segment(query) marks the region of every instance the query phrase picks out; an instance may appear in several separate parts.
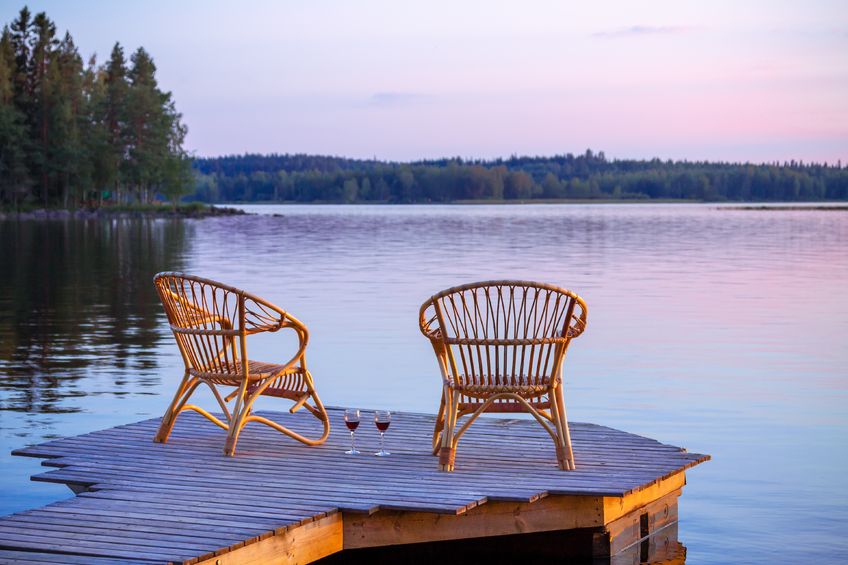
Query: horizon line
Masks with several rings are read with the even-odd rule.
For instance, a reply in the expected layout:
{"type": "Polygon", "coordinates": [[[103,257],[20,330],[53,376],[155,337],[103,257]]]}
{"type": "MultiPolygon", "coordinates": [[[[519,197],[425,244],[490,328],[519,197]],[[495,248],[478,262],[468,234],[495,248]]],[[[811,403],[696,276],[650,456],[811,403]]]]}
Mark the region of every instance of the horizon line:
{"type": "Polygon", "coordinates": [[[583,153],[556,153],[544,155],[512,154],[507,157],[465,157],[457,155],[407,160],[381,159],[376,156],[368,158],[356,157],[325,153],[291,152],[270,152],[266,153],[250,152],[200,156],[195,154],[191,156],[193,160],[207,160],[255,156],[260,157],[276,157],[297,156],[318,157],[351,161],[378,163],[397,165],[409,165],[430,163],[438,161],[460,161],[464,163],[476,163],[483,164],[516,159],[550,159],[570,156],[574,158],[584,157],[589,150],[596,159],[600,154],[604,154],[604,160],[610,162],[624,162],[628,161],[645,162],[657,161],[665,163],[703,164],[726,165],[781,166],[825,166],[829,168],[848,168],[848,158],[843,166],[841,158],[837,158],[835,162],[824,160],[820,161],[816,160],[790,159],[776,159],[769,161],[738,161],[682,158],[684,159],[663,158],[656,156],[650,158],[622,157],[608,157],[604,151],[594,151],[588,148],[583,153]]]}

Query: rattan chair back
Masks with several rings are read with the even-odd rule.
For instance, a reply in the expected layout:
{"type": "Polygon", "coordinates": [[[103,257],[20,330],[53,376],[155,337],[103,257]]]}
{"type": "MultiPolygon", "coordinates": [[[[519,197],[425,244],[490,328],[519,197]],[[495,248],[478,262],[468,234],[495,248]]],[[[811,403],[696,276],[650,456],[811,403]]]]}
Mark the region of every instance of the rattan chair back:
{"type": "MultiPolygon", "coordinates": [[[[562,364],[570,341],[581,334],[586,326],[587,306],[576,293],[556,286],[537,282],[501,280],[476,283],[450,288],[434,295],[421,306],[419,318],[422,333],[430,339],[438,360],[447,394],[456,405],[457,417],[473,413],[472,420],[482,412],[537,412],[551,421],[551,409],[555,412],[556,390],[562,382],[562,364]]],[[[437,424],[435,442],[440,432],[437,424]]]]}

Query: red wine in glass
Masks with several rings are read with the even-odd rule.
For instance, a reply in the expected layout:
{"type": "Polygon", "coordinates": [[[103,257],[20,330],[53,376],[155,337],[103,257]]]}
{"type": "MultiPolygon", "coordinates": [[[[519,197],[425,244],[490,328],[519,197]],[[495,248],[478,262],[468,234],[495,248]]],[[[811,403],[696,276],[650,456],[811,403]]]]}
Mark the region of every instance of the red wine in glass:
{"type": "Polygon", "coordinates": [[[389,428],[391,421],[391,413],[388,411],[381,411],[379,410],[375,412],[374,418],[375,424],[380,433],[380,451],[374,454],[377,456],[386,456],[391,454],[384,449],[384,437],[385,431],[389,428]]]}
{"type": "Polygon", "coordinates": [[[346,409],[344,413],[344,420],[347,427],[350,431],[351,443],[351,449],[345,452],[347,455],[355,455],[361,453],[355,447],[355,431],[359,425],[360,421],[360,411],[357,409],[346,409]]]}

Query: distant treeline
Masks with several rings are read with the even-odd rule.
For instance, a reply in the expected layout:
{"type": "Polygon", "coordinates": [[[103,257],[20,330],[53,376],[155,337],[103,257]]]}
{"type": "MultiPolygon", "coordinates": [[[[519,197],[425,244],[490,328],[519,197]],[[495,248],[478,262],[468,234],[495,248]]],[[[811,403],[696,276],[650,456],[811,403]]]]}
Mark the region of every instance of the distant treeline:
{"type": "Polygon", "coordinates": [[[584,154],[547,157],[516,157],[488,161],[453,159],[400,163],[306,155],[249,155],[195,159],[196,189],[192,198],[208,202],[290,201],[301,202],[447,202],[467,200],[596,199],[686,199],[706,201],[787,201],[848,200],[848,169],[838,165],[793,162],[756,165],[752,164],[649,160],[608,160],[603,153],[587,150],[584,154]]]}
{"type": "Polygon", "coordinates": [[[141,47],[132,54],[128,65],[120,44],[115,45],[108,61],[100,66],[93,55],[85,65],[69,32],[58,39],[55,24],[42,12],[33,16],[25,6],[11,23],[3,27],[0,37],[0,206],[55,206],[72,207],[101,204],[104,199],[114,203],[150,202],[158,192],[176,201],[192,184],[191,159],[182,148],[186,131],[169,92],[163,92],[156,83],[154,59],[141,47]]]}

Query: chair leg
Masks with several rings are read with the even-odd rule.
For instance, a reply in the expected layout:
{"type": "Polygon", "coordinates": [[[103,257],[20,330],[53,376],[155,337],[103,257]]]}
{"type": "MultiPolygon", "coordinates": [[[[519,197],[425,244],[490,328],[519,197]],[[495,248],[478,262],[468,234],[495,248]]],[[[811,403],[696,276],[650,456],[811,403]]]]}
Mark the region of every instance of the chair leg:
{"type": "Polygon", "coordinates": [[[307,375],[310,383],[308,389],[315,405],[315,410],[311,411],[318,419],[322,421],[323,431],[322,436],[317,440],[313,440],[307,443],[309,445],[319,445],[324,443],[329,436],[330,428],[330,422],[328,414],[314,387],[311,375],[307,370],[307,375]]]}
{"type": "Polygon", "coordinates": [[[454,471],[456,442],[454,437],[457,418],[459,395],[446,387],[445,391],[447,410],[444,428],[442,432],[442,443],[439,455],[439,470],[449,472],[454,471]]]}
{"type": "Polygon", "coordinates": [[[441,435],[445,425],[445,395],[443,394],[441,398],[439,410],[438,409],[432,440],[432,453],[434,456],[438,454],[441,448],[441,435]]]}
{"type": "Polygon", "coordinates": [[[329,436],[330,428],[330,423],[329,416],[315,388],[311,373],[307,370],[305,373],[307,389],[306,396],[291,407],[290,412],[293,413],[301,407],[304,407],[321,422],[323,427],[322,434],[318,439],[310,439],[305,437],[266,419],[257,417],[257,421],[263,422],[280,431],[307,445],[313,446],[323,444],[329,436]],[[310,405],[308,401],[310,397],[314,406],[310,405]]]}
{"type": "Polygon", "coordinates": [[[555,427],[555,435],[554,439],[557,461],[558,465],[561,470],[569,470],[567,461],[565,443],[565,436],[559,410],[559,404],[556,397],[556,390],[552,389],[548,392],[551,405],[551,420],[555,427]]]}
{"type": "Polygon", "coordinates": [[[566,414],[565,406],[563,396],[562,386],[557,386],[554,396],[554,405],[556,409],[556,425],[559,442],[557,446],[557,458],[560,469],[567,470],[575,470],[576,468],[566,414]]]}
{"type": "Polygon", "coordinates": [[[236,446],[240,432],[245,422],[244,422],[246,415],[239,411],[238,413],[234,413],[232,419],[230,420],[228,433],[225,444],[224,453],[227,456],[234,456],[235,454],[236,446]]]}
{"type": "Polygon", "coordinates": [[[157,433],[154,437],[154,442],[161,443],[166,443],[174,425],[181,406],[184,404],[187,398],[183,398],[186,392],[190,390],[193,392],[192,382],[193,380],[186,371],[182,380],[174,396],[172,401],[163,416],[157,433]]]}
{"type": "Polygon", "coordinates": [[[229,423],[229,428],[224,450],[225,456],[233,456],[235,453],[236,446],[240,432],[250,411],[250,407],[247,396],[247,380],[244,380],[239,387],[236,397],[236,402],[229,423]]]}
{"type": "Polygon", "coordinates": [[[329,416],[312,383],[311,375],[307,371],[307,397],[312,399],[314,406],[305,401],[299,402],[294,406],[304,407],[322,423],[322,435],[316,439],[311,439],[285,427],[280,424],[262,416],[252,414],[251,412],[254,401],[261,395],[266,386],[260,385],[248,394],[240,388],[237,392],[238,399],[230,423],[230,427],[224,451],[226,455],[234,455],[239,435],[242,429],[248,422],[257,422],[262,423],[290,437],[307,445],[312,446],[323,444],[329,436],[330,428],[330,421],[329,416]]]}

